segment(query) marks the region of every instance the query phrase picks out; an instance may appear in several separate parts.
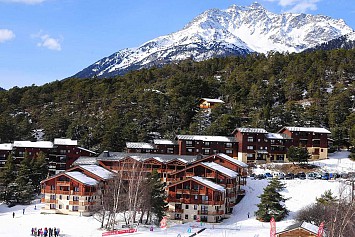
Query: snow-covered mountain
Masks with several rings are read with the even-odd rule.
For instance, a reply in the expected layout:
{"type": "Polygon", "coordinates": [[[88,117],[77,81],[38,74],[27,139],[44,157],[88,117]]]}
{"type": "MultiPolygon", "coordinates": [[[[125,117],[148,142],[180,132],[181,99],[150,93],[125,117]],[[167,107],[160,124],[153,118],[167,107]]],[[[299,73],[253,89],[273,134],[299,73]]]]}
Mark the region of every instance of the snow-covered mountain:
{"type": "Polygon", "coordinates": [[[352,33],[345,35],[339,37],[326,42],[316,46],[312,48],[307,49],[307,51],[325,50],[342,49],[354,49],[355,47],[355,32],[352,32],[352,33]]]}
{"type": "Polygon", "coordinates": [[[213,9],[205,11],[189,23],[180,31],[153,39],[136,48],[124,49],[100,60],[78,73],[73,77],[106,77],[123,74],[131,70],[157,66],[190,58],[196,61],[200,61],[214,57],[233,55],[243,55],[255,52],[266,53],[270,51],[287,52],[299,52],[354,32],[343,20],[337,20],[326,16],[318,15],[285,13],[281,14],[276,14],[268,11],[259,4],[255,3],[249,6],[244,7],[233,5],[225,10],[213,9]]]}

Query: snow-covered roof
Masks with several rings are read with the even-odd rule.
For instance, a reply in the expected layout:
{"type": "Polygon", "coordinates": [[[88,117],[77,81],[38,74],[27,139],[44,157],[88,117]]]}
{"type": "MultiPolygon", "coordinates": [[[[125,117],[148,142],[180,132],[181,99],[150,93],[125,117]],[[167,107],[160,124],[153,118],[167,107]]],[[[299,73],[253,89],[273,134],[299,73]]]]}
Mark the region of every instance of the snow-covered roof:
{"type": "Polygon", "coordinates": [[[14,141],[13,147],[22,147],[39,148],[53,148],[53,143],[49,141],[39,141],[35,142],[27,141],[14,141]]]}
{"type": "Polygon", "coordinates": [[[223,153],[218,153],[217,155],[224,158],[237,165],[244,168],[247,168],[248,166],[247,164],[243,162],[233,158],[223,153]]]}
{"type": "Polygon", "coordinates": [[[292,132],[307,132],[320,133],[324,133],[328,134],[332,133],[328,130],[324,128],[316,127],[286,127],[284,128],[292,132]]]}
{"type": "Polygon", "coordinates": [[[66,145],[77,146],[78,144],[77,140],[65,139],[55,138],[54,141],[54,145],[66,145]]]}
{"type": "Polygon", "coordinates": [[[261,128],[236,128],[233,133],[233,135],[236,131],[240,131],[242,133],[268,133],[265,129],[261,128]]]}
{"type": "Polygon", "coordinates": [[[225,189],[224,187],[209,180],[201,177],[195,176],[194,176],[191,178],[199,182],[204,184],[204,185],[208,186],[213,189],[215,190],[222,191],[222,192],[226,190],[225,189]]]}
{"type": "Polygon", "coordinates": [[[204,100],[210,103],[226,103],[222,100],[218,99],[204,98],[200,99],[203,100],[204,100]]]}
{"type": "Polygon", "coordinates": [[[218,170],[217,171],[226,175],[232,178],[236,178],[238,175],[238,173],[234,171],[223,166],[213,162],[204,162],[200,163],[202,164],[209,167],[214,170],[218,170]]]}
{"type": "Polygon", "coordinates": [[[13,146],[13,144],[11,143],[2,143],[4,144],[0,144],[0,150],[4,150],[11,151],[13,146]]]}
{"type": "Polygon", "coordinates": [[[280,140],[287,139],[292,139],[285,134],[281,133],[267,133],[269,134],[265,134],[265,137],[268,139],[276,139],[280,140]]]}
{"type": "Polygon", "coordinates": [[[315,234],[319,233],[318,232],[319,227],[310,223],[306,222],[298,222],[300,223],[296,223],[287,227],[283,230],[277,232],[277,233],[281,233],[293,230],[294,229],[302,228],[315,234]]]}
{"type": "Polygon", "coordinates": [[[164,139],[154,139],[153,142],[155,145],[175,145],[177,144],[176,141],[172,140],[164,139]]]}
{"type": "Polygon", "coordinates": [[[154,146],[153,145],[149,143],[139,142],[126,142],[126,147],[132,149],[154,149],[154,146]]]}
{"type": "Polygon", "coordinates": [[[96,152],[90,150],[82,147],[78,147],[78,149],[89,152],[89,153],[96,154],[96,152]]]}
{"type": "Polygon", "coordinates": [[[78,166],[100,177],[105,180],[111,178],[113,174],[113,173],[100,166],[96,165],[80,165],[78,166]]]}
{"type": "Polygon", "coordinates": [[[80,157],[76,160],[75,160],[73,164],[76,165],[88,165],[97,164],[97,157],[92,157],[82,156],[80,157]]]}
{"type": "Polygon", "coordinates": [[[80,172],[76,171],[73,171],[69,172],[65,172],[65,174],[78,181],[84,184],[93,186],[98,184],[98,181],[80,172]]]}
{"type": "Polygon", "coordinates": [[[176,135],[177,139],[180,140],[199,140],[204,141],[227,142],[236,142],[236,141],[235,137],[217,136],[213,136],[195,135],[176,135]]]}

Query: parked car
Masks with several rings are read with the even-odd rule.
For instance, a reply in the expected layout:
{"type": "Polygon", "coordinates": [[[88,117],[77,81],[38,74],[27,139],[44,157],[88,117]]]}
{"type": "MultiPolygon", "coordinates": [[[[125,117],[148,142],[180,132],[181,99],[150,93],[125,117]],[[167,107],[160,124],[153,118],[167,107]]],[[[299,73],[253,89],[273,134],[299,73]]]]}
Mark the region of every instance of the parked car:
{"type": "Polygon", "coordinates": [[[316,176],[314,177],[317,179],[322,179],[322,174],[320,173],[315,173],[316,176]]]}
{"type": "Polygon", "coordinates": [[[273,177],[274,176],[270,173],[268,172],[264,174],[265,178],[268,179],[272,179],[273,177]]]}
{"type": "Polygon", "coordinates": [[[293,173],[286,173],[288,174],[284,177],[289,180],[290,179],[294,179],[294,177],[295,177],[293,173]]]}
{"type": "Polygon", "coordinates": [[[316,174],[312,172],[308,173],[307,172],[306,177],[307,179],[314,180],[316,178],[316,174]]]}
{"type": "Polygon", "coordinates": [[[278,179],[285,179],[285,174],[281,172],[282,173],[278,173],[278,179]]]}
{"type": "Polygon", "coordinates": [[[329,180],[329,173],[325,172],[326,173],[322,173],[322,175],[321,179],[324,180],[329,180]]]}
{"type": "Polygon", "coordinates": [[[297,173],[296,177],[297,175],[297,178],[302,179],[306,179],[306,174],[304,172],[301,172],[297,173]]]}
{"type": "Polygon", "coordinates": [[[255,179],[259,179],[260,180],[265,178],[266,177],[262,174],[257,174],[259,175],[255,175],[254,178],[255,179]]]}

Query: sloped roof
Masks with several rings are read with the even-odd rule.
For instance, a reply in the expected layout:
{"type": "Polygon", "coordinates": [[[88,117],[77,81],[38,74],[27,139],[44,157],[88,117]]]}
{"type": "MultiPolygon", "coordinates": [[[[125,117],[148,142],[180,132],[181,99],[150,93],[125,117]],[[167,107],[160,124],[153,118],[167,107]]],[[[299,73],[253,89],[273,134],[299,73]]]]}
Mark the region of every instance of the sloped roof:
{"type": "Polygon", "coordinates": [[[328,130],[324,128],[318,127],[285,127],[283,128],[279,131],[279,132],[285,129],[286,129],[292,132],[306,132],[321,133],[330,134],[332,133],[328,130]]]}
{"type": "Polygon", "coordinates": [[[85,170],[86,170],[95,175],[105,180],[110,179],[113,175],[113,173],[106,169],[100,166],[96,165],[80,165],[78,166],[85,170]]]}
{"type": "Polygon", "coordinates": [[[73,164],[76,165],[88,165],[97,164],[97,157],[89,157],[85,156],[81,156],[76,160],[75,160],[73,164]]]}
{"type": "Polygon", "coordinates": [[[226,159],[231,162],[241,167],[246,168],[249,166],[245,163],[229,156],[223,153],[218,153],[217,155],[224,158],[225,159],[226,159]]]}
{"type": "Polygon", "coordinates": [[[194,176],[190,178],[204,184],[205,185],[215,190],[222,191],[222,192],[226,190],[225,189],[224,187],[209,180],[201,177],[195,176],[194,176]]]}
{"type": "Polygon", "coordinates": [[[235,137],[219,136],[213,136],[195,135],[176,135],[176,138],[179,140],[193,140],[204,141],[208,141],[213,142],[211,141],[220,142],[236,142],[236,141],[235,137]]]}
{"type": "Polygon", "coordinates": [[[2,143],[4,144],[0,144],[0,150],[4,150],[11,151],[13,147],[13,144],[11,143],[2,143]]]}
{"type": "Polygon", "coordinates": [[[213,162],[204,162],[200,163],[210,168],[219,172],[228,176],[232,178],[236,178],[238,175],[238,173],[234,171],[223,166],[213,162]]]}
{"type": "Polygon", "coordinates": [[[77,140],[65,139],[55,138],[54,141],[54,145],[66,145],[77,146],[78,144],[77,140]]]}
{"type": "Polygon", "coordinates": [[[265,129],[261,128],[237,128],[231,133],[234,134],[238,131],[242,133],[263,133],[267,134],[268,133],[265,129]]]}
{"type": "Polygon", "coordinates": [[[126,142],[126,147],[132,149],[155,149],[153,145],[149,143],[141,142],[126,142]]]}
{"type": "Polygon", "coordinates": [[[310,223],[306,222],[299,222],[297,223],[296,223],[287,227],[283,230],[277,232],[277,233],[281,233],[293,230],[294,229],[302,228],[303,229],[315,234],[319,233],[318,232],[319,227],[310,223]]]}
{"type": "Polygon", "coordinates": [[[267,133],[269,134],[265,134],[265,136],[267,139],[271,139],[271,140],[275,139],[282,140],[291,139],[290,137],[285,134],[281,133],[267,133]]]}
{"type": "Polygon", "coordinates": [[[39,148],[53,148],[53,143],[49,141],[39,141],[35,142],[29,141],[14,141],[13,147],[22,147],[39,148]]]}
{"type": "Polygon", "coordinates": [[[218,99],[205,98],[202,98],[200,99],[208,102],[211,103],[226,103],[222,100],[218,99]]]}
{"type": "Polygon", "coordinates": [[[136,153],[116,152],[111,152],[105,151],[100,154],[97,158],[99,160],[110,160],[117,161],[123,159],[127,157],[138,158],[142,161],[143,161],[150,158],[154,158],[165,163],[170,162],[170,161],[179,159],[183,162],[185,163],[189,163],[194,161],[197,160],[197,156],[188,155],[166,154],[161,154],[141,153],[136,153]]]}
{"type": "Polygon", "coordinates": [[[173,140],[163,139],[154,139],[153,142],[155,145],[177,145],[177,142],[173,140]]]}
{"type": "Polygon", "coordinates": [[[68,172],[65,172],[65,174],[78,181],[84,184],[94,186],[98,184],[98,181],[80,172],[76,171],[72,171],[68,172]]]}

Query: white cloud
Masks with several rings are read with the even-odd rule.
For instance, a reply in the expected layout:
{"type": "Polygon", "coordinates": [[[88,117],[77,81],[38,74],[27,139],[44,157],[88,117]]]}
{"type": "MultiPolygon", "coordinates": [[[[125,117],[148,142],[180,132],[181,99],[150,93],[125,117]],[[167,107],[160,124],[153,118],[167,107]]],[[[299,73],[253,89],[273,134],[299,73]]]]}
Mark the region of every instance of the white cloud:
{"type": "Polygon", "coordinates": [[[3,43],[4,42],[12,39],[15,38],[15,34],[10,30],[6,29],[0,29],[0,43],[3,43]]]}
{"type": "Polygon", "coordinates": [[[288,12],[300,13],[304,13],[310,10],[315,11],[313,10],[317,10],[317,3],[321,1],[322,0],[268,0],[266,1],[273,2],[277,2],[278,4],[279,5],[283,7],[290,7],[290,9],[285,10],[288,12]]]}
{"type": "Polygon", "coordinates": [[[32,4],[38,4],[43,2],[47,0],[0,0],[0,2],[11,3],[17,3],[32,4]]]}
{"type": "Polygon", "coordinates": [[[41,32],[37,34],[32,36],[34,38],[39,38],[41,41],[37,43],[37,46],[40,47],[44,47],[51,50],[61,51],[61,45],[60,43],[61,39],[58,39],[51,37],[47,34],[42,34],[41,32]]]}

